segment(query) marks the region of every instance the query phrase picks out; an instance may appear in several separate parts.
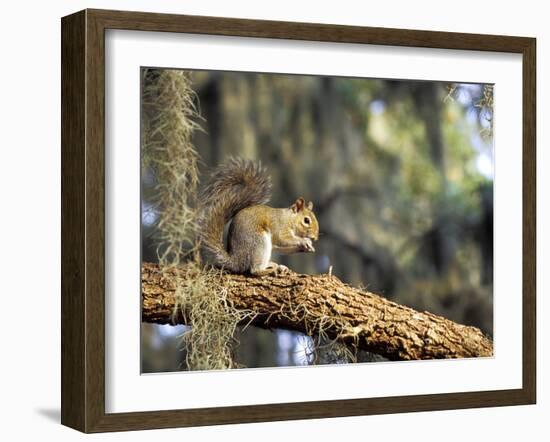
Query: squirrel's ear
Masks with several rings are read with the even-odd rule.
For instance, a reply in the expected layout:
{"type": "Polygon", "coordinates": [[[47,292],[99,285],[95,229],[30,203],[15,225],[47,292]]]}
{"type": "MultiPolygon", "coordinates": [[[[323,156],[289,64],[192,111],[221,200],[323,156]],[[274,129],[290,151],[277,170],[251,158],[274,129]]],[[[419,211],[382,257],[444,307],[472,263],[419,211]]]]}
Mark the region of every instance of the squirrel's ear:
{"type": "Polygon", "coordinates": [[[313,211],[313,203],[311,200],[309,203],[308,201],[307,208],[307,209],[311,211],[312,209],[313,211]]]}
{"type": "Polygon", "coordinates": [[[300,197],[291,205],[290,209],[294,212],[296,213],[301,211],[304,209],[305,201],[302,197],[300,197]]]}

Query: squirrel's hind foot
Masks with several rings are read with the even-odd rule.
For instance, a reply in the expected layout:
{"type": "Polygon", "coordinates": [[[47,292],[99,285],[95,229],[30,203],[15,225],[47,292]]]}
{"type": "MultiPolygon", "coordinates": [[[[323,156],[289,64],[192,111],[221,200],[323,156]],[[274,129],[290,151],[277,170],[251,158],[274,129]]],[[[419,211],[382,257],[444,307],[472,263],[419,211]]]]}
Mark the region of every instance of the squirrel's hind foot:
{"type": "Polygon", "coordinates": [[[276,273],[278,274],[282,274],[289,273],[290,271],[290,270],[287,266],[280,264],[275,264],[277,265],[276,269],[276,273]]]}
{"type": "Polygon", "coordinates": [[[254,276],[258,276],[275,275],[282,274],[290,272],[290,270],[287,266],[280,264],[275,263],[271,261],[266,268],[261,269],[255,268],[257,269],[251,268],[250,273],[254,276]]]}

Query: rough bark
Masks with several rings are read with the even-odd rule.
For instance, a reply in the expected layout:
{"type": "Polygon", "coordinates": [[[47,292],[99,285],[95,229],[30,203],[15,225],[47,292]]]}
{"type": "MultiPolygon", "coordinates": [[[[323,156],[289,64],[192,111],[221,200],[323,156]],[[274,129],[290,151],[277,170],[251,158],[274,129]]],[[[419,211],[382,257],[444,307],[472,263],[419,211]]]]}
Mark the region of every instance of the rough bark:
{"type": "MultiPolygon", "coordinates": [[[[236,308],[250,310],[257,313],[253,323],[263,328],[284,328],[303,332],[311,335],[318,333],[320,328],[331,338],[355,345],[360,349],[378,354],[392,360],[409,360],[443,358],[486,357],[493,355],[493,343],[477,328],[459,324],[428,312],[418,312],[411,308],[397,304],[375,294],[346,285],[333,275],[304,275],[290,272],[283,275],[258,277],[228,274],[221,275],[221,284],[228,289],[228,298],[236,308]]],[[[171,323],[181,323],[185,320],[181,315],[173,317],[175,303],[173,278],[162,276],[157,265],[145,263],[142,267],[142,321],[164,324],[171,323]]],[[[192,272],[187,272],[186,277],[193,277],[192,272]]]]}

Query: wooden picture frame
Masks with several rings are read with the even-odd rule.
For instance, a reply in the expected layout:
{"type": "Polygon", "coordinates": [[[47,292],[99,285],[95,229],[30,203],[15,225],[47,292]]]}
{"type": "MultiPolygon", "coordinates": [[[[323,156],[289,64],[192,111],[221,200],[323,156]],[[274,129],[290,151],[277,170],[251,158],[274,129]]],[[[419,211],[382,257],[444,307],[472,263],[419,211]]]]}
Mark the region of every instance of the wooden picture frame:
{"type": "Polygon", "coordinates": [[[86,10],[62,18],[62,402],[61,419],[63,424],[84,432],[96,432],[332,417],[527,404],[536,403],[536,324],[535,295],[536,273],[536,94],[536,42],[533,38],[299,23],[99,10],[86,10]],[[307,402],[124,413],[105,413],[105,138],[105,29],[152,31],[364,44],[500,52],[521,54],[523,70],[523,295],[523,332],[522,387],[518,389],[307,402]]]}

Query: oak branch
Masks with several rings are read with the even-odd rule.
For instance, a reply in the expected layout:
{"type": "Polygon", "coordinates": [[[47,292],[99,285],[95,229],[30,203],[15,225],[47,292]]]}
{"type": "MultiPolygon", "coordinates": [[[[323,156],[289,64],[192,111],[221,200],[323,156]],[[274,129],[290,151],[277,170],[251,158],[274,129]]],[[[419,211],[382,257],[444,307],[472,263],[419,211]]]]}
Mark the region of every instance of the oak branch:
{"type": "MultiPolygon", "coordinates": [[[[265,328],[284,328],[314,335],[320,326],[328,337],[393,360],[409,360],[443,358],[488,357],[493,355],[493,343],[478,328],[462,325],[428,312],[420,312],[408,307],[397,304],[375,294],[346,285],[333,275],[306,275],[290,272],[280,276],[255,277],[230,274],[221,275],[221,283],[227,290],[227,297],[237,309],[250,310],[256,313],[253,325],[265,328]]],[[[184,319],[181,315],[174,317],[175,298],[174,293],[174,278],[163,277],[157,265],[145,263],[142,267],[142,321],[161,324],[183,323],[184,319]]]]}

